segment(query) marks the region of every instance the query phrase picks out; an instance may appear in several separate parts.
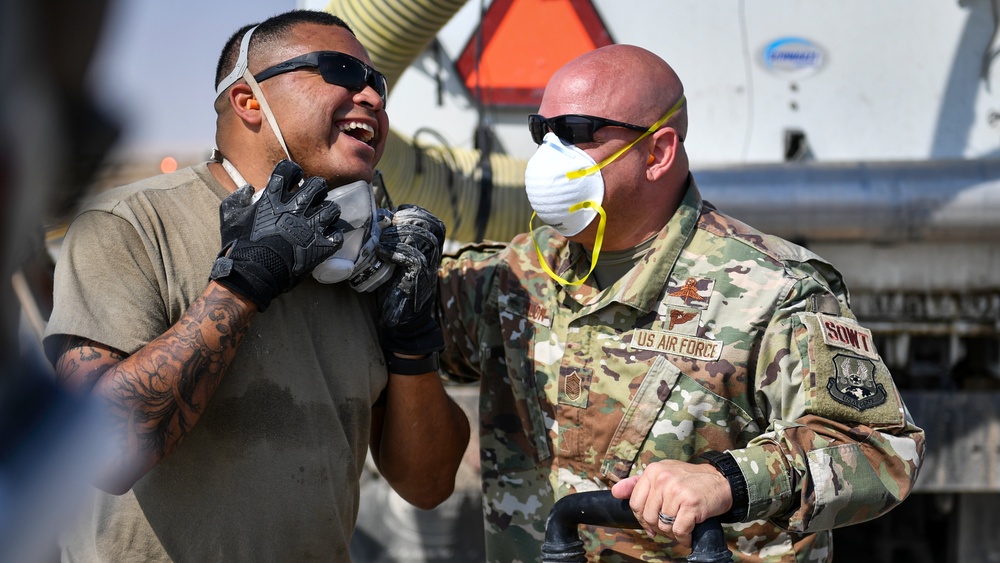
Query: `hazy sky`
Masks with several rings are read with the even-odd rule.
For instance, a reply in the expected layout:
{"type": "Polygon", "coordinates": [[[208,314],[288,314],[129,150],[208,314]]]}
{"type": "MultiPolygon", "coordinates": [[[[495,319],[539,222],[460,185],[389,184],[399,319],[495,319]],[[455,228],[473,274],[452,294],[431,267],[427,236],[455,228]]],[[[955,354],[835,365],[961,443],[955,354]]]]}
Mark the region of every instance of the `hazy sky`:
{"type": "Polygon", "coordinates": [[[158,157],[206,153],[213,146],[215,118],[213,109],[215,68],[220,51],[228,37],[241,26],[299,6],[298,0],[111,0],[111,9],[105,19],[102,38],[90,70],[93,90],[102,106],[117,117],[124,130],[115,150],[129,153],[136,152],[158,157]]]}

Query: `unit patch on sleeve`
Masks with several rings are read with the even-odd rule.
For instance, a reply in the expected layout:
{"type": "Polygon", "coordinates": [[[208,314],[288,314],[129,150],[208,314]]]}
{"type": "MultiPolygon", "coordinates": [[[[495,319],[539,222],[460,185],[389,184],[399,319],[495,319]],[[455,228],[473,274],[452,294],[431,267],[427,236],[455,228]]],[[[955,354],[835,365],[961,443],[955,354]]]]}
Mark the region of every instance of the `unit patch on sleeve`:
{"type": "Polygon", "coordinates": [[[827,384],[827,389],[834,400],[859,411],[863,411],[880,405],[886,401],[887,394],[883,385],[875,381],[875,371],[876,367],[873,361],[865,358],[841,354],[837,354],[833,359],[835,375],[830,377],[827,384]]]}
{"type": "Polygon", "coordinates": [[[871,337],[871,332],[849,319],[808,312],[796,314],[792,321],[793,335],[792,346],[798,355],[803,375],[803,383],[806,388],[806,412],[832,420],[857,422],[870,426],[896,426],[903,423],[903,410],[888,370],[879,356],[871,337]]]}

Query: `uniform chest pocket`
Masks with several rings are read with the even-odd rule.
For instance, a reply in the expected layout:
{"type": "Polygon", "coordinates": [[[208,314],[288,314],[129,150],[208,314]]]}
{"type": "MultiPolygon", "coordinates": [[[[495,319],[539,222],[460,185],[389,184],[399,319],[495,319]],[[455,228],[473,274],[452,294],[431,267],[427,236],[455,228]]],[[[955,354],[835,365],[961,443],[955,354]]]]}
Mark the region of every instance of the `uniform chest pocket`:
{"type": "Polygon", "coordinates": [[[635,470],[657,460],[670,459],[686,461],[709,449],[721,450],[730,449],[745,444],[756,432],[756,422],[739,406],[709,390],[695,379],[681,372],[678,367],[661,356],[656,358],[630,404],[613,438],[602,465],[602,472],[615,480],[625,478],[635,470]]]}

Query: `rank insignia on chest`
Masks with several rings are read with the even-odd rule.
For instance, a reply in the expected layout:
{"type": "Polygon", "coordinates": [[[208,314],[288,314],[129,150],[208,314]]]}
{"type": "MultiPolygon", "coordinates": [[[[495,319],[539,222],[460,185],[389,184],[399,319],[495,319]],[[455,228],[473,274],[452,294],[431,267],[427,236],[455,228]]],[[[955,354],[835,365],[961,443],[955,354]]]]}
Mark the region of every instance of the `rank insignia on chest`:
{"type": "Polygon", "coordinates": [[[587,408],[589,403],[590,384],[592,376],[592,371],[586,368],[569,366],[561,366],[560,371],[558,397],[558,402],[562,405],[569,405],[581,408],[587,408]]]}
{"type": "Polygon", "coordinates": [[[887,395],[884,386],[875,381],[875,371],[876,367],[873,361],[860,357],[838,354],[833,359],[836,375],[829,378],[827,388],[830,394],[837,402],[861,411],[880,405],[886,401],[887,395]]]}
{"type": "Polygon", "coordinates": [[[632,334],[632,338],[628,347],[633,350],[647,350],[705,361],[715,361],[721,357],[724,342],[676,333],[643,329],[636,329],[632,334]]]}

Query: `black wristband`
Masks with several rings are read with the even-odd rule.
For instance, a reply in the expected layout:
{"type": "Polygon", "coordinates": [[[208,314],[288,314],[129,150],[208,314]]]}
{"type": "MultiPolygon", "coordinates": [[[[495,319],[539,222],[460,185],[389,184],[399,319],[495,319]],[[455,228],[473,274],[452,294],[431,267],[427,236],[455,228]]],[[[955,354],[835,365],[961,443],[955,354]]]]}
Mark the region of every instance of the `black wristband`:
{"type": "Polygon", "coordinates": [[[439,369],[438,353],[433,352],[421,358],[402,358],[391,352],[387,352],[385,355],[388,371],[393,374],[409,376],[414,375],[421,375],[431,372],[437,372],[439,369]]]}
{"type": "Polygon", "coordinates": [[[258,310],[262,312],[266,310],[273,297],[273,290],[264,278],[268,273],[263,267],[250,262],[246,262],[238,264],[231,258],[224,256],[219,256],[214,263],[209,278],[248,299],[258,306],[258,310]]]}
{"type": "Polygon", "coordinates": [[[728,452],[708,451],[698,456],[713,465],[728,481],[731,491],[733,501],[732,508],[727,512],[719,516],[720,522],[727,523],[743,522],[747,518],[749,510],[749,496],[747,483],[739,466],[732,455],[728,452]]]}

